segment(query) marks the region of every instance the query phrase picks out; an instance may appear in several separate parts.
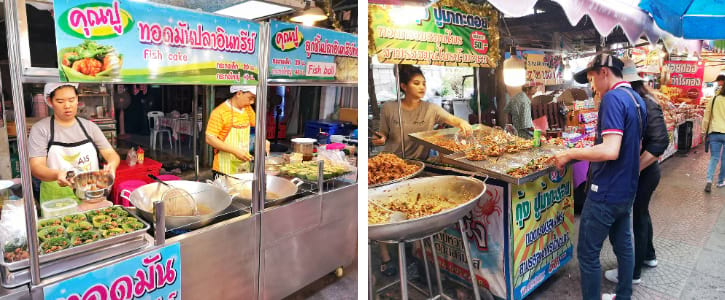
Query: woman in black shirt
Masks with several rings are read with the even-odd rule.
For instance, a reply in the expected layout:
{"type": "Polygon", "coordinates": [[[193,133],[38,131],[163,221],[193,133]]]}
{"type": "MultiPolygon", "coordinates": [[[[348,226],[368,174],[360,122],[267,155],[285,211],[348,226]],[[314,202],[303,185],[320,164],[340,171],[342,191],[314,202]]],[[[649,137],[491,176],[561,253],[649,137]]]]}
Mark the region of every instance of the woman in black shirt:
{"type": "MultiPolygon", "coordinates": [[[[624,80],[630,81],[632,88],[639,94],[646,104],[647,112],[647,125],[643,135],[640,159],[640,173],[637,192],[633,207],[633,223],[635,258],[635,265],[633,277],[633,284],[640,284],[641,269],[643,265],[650,267],[657,267],[657,262],[653,242],[653,233],[652,224],[648,207],[652,195],[659,183],[661,175],[658,159],[665,151],[669,145],[669,137],[660,105],[648,89],[643,79],[637,75],[633,62],[631,65],[625,62],[623,73],[624,80]]],[[[605,271],[605,278],[617,283],[617,269],[605,271]]]]}

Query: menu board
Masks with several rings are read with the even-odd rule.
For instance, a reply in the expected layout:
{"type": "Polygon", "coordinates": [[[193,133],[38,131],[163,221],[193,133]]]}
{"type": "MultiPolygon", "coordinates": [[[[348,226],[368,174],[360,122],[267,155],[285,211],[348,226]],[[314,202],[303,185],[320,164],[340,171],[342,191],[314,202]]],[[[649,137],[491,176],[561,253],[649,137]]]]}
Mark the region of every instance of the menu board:
{"type": "Polygon", "coordinates": [[[356,35],[330,30],[275,21],[271,21],[271,29],[269,69],[269,79],[318,80],[339,81],[350,82],[357,81],[358,65],[358,39],[356,35]]]}
{"type": "Polygon", "coordinates": [[[259,24],[249,21],[205,13],[147,2],[108,0],[54,0],[54,6],[56,42],[60,80],[66,82],[170,83],[181,84],[256,85],[258,80],[259,24]]]}

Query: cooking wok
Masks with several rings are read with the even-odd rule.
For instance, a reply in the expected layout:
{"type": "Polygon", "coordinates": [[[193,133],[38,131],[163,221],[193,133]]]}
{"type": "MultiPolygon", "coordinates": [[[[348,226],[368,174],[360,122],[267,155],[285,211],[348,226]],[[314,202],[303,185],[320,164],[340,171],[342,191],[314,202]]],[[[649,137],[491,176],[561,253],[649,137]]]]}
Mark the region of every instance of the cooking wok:
{"type": "Polygon", "coordinates": [[[457,207],[424,217],[382,224],[368,224],[368,231],[369,239],[381,241],[395,241],[416,240],[438,232],[455,223],[469,213],[478,200],[486,192],[486,184],[482,181],[471,177],[457,176],[435,176],[414,179],[368,190],[368,201],[377,201],[382,202],[389,201],[392,197],[401,198],[407,195],[414,195],[418,193],[430,195],[447,195],[458,194],[462,191],[468,191],[472,196],[466,198],[464,202],[457,207]]]}
{"type": "MultiPolygon", "coordinates": [[[[298,191],[299,186],[305,182],[297,178],[290,180],[284,178],[271,175],[266,175],[266,192],[269,194],[265,198],[265,206],[270,206],[278,204],[295,195],[298,191]]],[[[251,194],[252,184],[254,177],[254,173],[242,173],[229,176],[220,176],[212,183],[226,191],[235,199],[241,199],[243,202],[251,204],[251,194]]]]}
{"type": "MultiPolygon", "coordinates": [[[[189,229],[195,229],[209,224],[217,215],[231,204],[231,197],[223,190],[211,184],[199,182],[178,180],[165,182],[172,186],[186,191],[193,197],[197,204],[200,215],[194,216],[166,216],[165,221],[167,229],[174,229],[183,227],[189,229]]],[[[153,209],[153,203],[162,199],[162,195],[170,188],[158,183],[150,183],[136,189],[127,196],[122,194],[121,197],[126,199],[137,208],[140,215],[149,222],[154,222],[153,209]]]]}

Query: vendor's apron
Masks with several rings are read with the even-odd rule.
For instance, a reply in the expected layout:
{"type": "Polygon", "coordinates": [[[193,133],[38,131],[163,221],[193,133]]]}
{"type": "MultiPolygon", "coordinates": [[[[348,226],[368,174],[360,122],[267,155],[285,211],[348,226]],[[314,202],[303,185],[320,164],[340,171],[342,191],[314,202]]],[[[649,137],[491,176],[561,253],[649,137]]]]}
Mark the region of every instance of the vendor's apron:
{"type": "MultiPolygon", "coordinates": [[[[233,118],[231,121],[232,126],[224,141],[226,144],[243,149],[247,153],[249,152],[250,138],[250,124],[247,119],[246,124],[236,125],[233,118]]],[[[218,163],[219,171],[226,174],[234,174],[250,172],[250,161],[243,161],[237,158],[234,154],[222,151],[219,151],[218,156],[218,163]]],[[[235,109],[227,102],[231,109],[235,109]]],[[[236,113],[232,112],[232,119],[235,114],[236,113]]]]}
{"type": "MultiPolygon", "coordinates": [[[[76,121],[82,130],[86,138],[81,141],[73,143],[63,143],[54,141],[54,115],[50,121],[50,139],[48,144],[48,148],[46,164],[48,168],[59,170],[81,172],[95,171],[99,170],[99,160],[98,151],[80,120],[76,116],[76,121]]],[[[40,191],[40,203],[50,200],[66,198],[78,199],[71,187],[62,187],[58,185],[57,181],[41,182],[40,191]]]]}

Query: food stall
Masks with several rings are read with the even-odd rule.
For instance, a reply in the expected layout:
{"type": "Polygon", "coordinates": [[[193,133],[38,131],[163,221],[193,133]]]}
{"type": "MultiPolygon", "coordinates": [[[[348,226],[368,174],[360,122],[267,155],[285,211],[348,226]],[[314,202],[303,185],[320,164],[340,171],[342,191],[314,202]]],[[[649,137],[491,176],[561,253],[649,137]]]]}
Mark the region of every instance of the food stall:
{"type": "MultiPolygon", "coordinates": [[[[474,281],[473,297],[479,297],[478,287],[486,289],[497,299],[522,299],[573,258],[573,244],[570,237],[574,224],[572,175],[571,166],[562,172],[555,170],[550,159],[553,154],[565,148],[559,138],[540,146],[529,140],[518,138],[500,129],[476,124],[472,136],[467,137],[457,134],[458,129],[442,129],[408,134],[414,143],[433,149],[438,155],[425,161],[422,167],[416,162],[390,154],[382,153],[368,159],[368,184],[374,188],[369,191],[368,216],[370,237],[392,237],[378,233],[386,228],[392,229],[424,220],[432,221],[446,214],[467,211],[458,222],[446,222],[445,230],[431,231],[422,224],[412,229],[431,234],[432,250],[424,244],[413,251],[424,263],[428,289],[417,287],[419,291],[430,297],[447,292],[452,287],[442,287],[439,276],[437,292],[431,287],[428,262],[432,262],[451,281],[471,288],[474,281]],[[415,204],[386,202],[373,196],[385,190],[399,190],[420,180],[441,180],[452,175],[485,180],[485,191],[476,197],[473,206],[460,203],[451,207],[437,207],[433,210],[405,211],[407,219],[394,216],[404,207],[416,207],[421,198],[409,197],[415,204]]],[[[493,68],[500,62],[497,12],[493,7],[449,0],[435,3],[416,12],[391,5],[369,4],[371,24],[370,55],[376,55],[380,63],[451,66],[468,66],[478,68],[493,68]],[[402,18],[409,13],[412,18],[402,18]]],[[[390,286],[371,285],[371,296],[390,286]]],[[[406,277],[401,275],[400,286],[405,295],[406,277]]],[[[465,195],[466,188],[458,188],[451,195],[465,195]]],[[[405,256],[401,255],[399,270],[405,270],[405,256]]],[[[480,72],[476,72],[476,87],[480,88],[480,72]]],[[[404,248],[399,242],[398,249],[401,254],[404,248]]],[[[398,114],[398,122],[403,123],[402,117],[398,114]]],[[[400,228],[399,234],[407,233],[400,228]]]]}
{"type": "MultiPolygon", "coordinates": [[[[300,188],[308,190],[304,197],[286,204],[267,208],[265,203],[260,203],[261,212],[260,285],[260,297],[264,299],[280,299],[305,286],[328,273],[337,269],[338,276],[342,275],[342,267],[350,265],[356,256],[357,240],[357,173],[354,167],[343,177],[333,178],[335,171],[327,169],[336,165],[341,157],[334,154],[340,151],[329,151],[335,143],[325,145],[326,138],[317,140],[321,145],[314,150],[318,158],[327,157],[316,162],[302,162],[311,166],[312,174],[300,175],[305,170],[294,170],[294,164],[281,166],[281,172],[304,178],[304,183],[300,188]]],[[[266,85],[273,87],[280,86],[322,86],[339,91],[341,95],[357,93],[357,36],[336,31],[274,21],[268,24],[269,36],[268,59],[266,85]]],[[[264,136],[260,126],[256,132],[257,145],[263,144],[264,136]]],[[[264,161],[259,161],[256,168],[264,168],[264,161]]],[[[298,147],[310,149],[307,143],[298,147]]],[[[356,165],[355,160],[349,166],[356,165]]]]}
{"type": "MultiPolygon", "coordinates": [[[[22,200],[6,203],[2,215],[3,221],[22,220],[20,232],[9,239],[4,235],[0,299],[82,299],[95,295],[156,298],[271,299],[283,298],[328,273],[352,263],[355,256],[357,187],[355,170],[338,152],[328,151],[322,160],[289,165],[283,174],[271,174],[271,160],[265,158],[265,147],[255,147],[253,173],[224,175],[213,182],[173,181],[147,184],[123,196],[135,207],[114,206],[81,212],[71,207],[57,213],[58,217],[38,218],[31,188],[29,167],[21,168],[22,200]],[[292,166],[309,170],[289,170],[292,166]]],[[[27,50],[28,21],[25,12],[26,2],[22,1],[5,1],[10,49],[12,89],[21,166],[28,166],[27,132],[22,94],[24,82],[72,82],[190,84],[205,86],[241,84],[258,86],[257,124],[265,124],[267,85],[282,84],[269,77],[268,61],[272,61],[273,28],[279,24],[259,23],[147,2],[98,1],[86,2],[58,0],[53,5],[56,21],[56,41],[58,48],[58,69],[32,68],[27,50]],[[93,47],[115,50],[100,72],[88,72],[63,64],[64,49],[97,43],[93,47]]],[[[320,68],[335,75],[337,56],[357,56],[356,36],[300,26],[294,37],[303,35],[320,50],[304,55],[311,61],[323,55],[320,68]],[[345,51],[340,52],[336,42],[326,41],[344,38],[345,51]]],[[[265,145],[265,126],[258,126],[254,144],[265,145]]],[[[355,86],[355,82],[326,78],[341,85],[355,86]]],[[[316,82],[302,80],[291,84],[306,84],[316,82]]],[[[298,25],[279,23],[294,29],[298,25]]]]}

